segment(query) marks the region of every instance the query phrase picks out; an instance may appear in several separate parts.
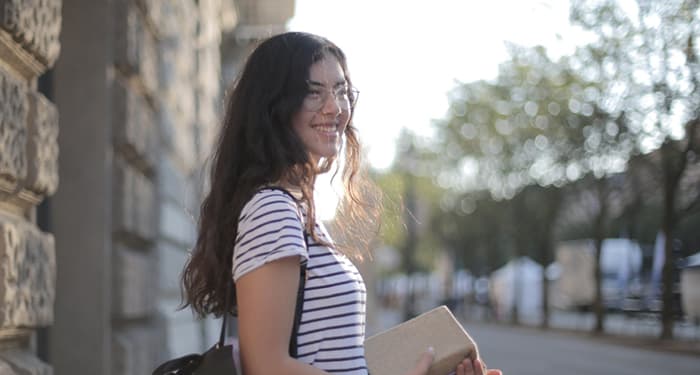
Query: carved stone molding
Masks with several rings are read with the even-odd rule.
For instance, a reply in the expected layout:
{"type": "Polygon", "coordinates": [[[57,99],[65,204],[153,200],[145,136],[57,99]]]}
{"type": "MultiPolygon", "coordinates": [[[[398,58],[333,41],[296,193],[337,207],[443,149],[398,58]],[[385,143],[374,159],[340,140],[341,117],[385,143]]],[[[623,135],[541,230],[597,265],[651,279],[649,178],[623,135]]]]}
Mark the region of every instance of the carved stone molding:
{"type": "Polygon", "coordinates": [[[59,36],[61,28],[61,16],[62,0],[0,0],[0,27],[10,32],[15,40],[34,55],[44,64],[48,67],[52,66],[59,54],[60,50],[59,36]]]}
{"type": "Polygon", "coordinates": [[[25,83],[0,67],[0,150],[0,184],[4,185],[5,190],[11,190],[17,188],[20,181],[25,178],[27,171],[26,143],[27,135],[26,125],[29,110],[28,89],[25,83]]]}
{"type": "Polygon", "coordinates": [[[39,194],[51,195],[55,192],[58,185],[58,136],[59,128],[57,108],[41,94],[35,92],[29,95],[30,111],[28,125],[27,150],[28,168],[25,187],[39,194]]]}
{"type": "Polygon", "coordinates": [[[0,27],[0,59],[8,66],[15,71],[28,82],[39,76],[45,72],[47,67],[37,59],[34,55],[27,51],[15,42],[11,34],[0,27]]]}
{"type": "Polygon", "coordinates": [[[33,353],[16,349],[18,350],[0,351],[0,374],[7,375],[52,375],[53,372],[51,367],[37,358],[33,353]]]}
{"type": "Polygon", "coordinates": [[[53,321],[53,307],[55,295],[56,267],[54,239],[51,234],[42,232],[32,225],[4,216],[0,216],[0,328],[13,327],[33,327],[50,325],[53,321]]]}

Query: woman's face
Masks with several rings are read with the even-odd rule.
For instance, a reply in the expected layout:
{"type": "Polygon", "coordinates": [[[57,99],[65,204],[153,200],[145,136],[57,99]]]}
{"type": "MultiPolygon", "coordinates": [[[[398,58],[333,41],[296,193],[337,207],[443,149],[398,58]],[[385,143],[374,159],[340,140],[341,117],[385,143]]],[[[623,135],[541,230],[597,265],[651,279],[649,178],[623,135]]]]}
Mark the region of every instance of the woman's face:
{"type": "Polygon", "coordinates": [[[321,158],[331,158],[337,155],[342,145],[342,136],[349,121],[351,110],[347,94],[349,89],[343,69],[337,59],[331,55],[326,55],[323,59],[311,65],[309,73],[308,90],[300,109],[292,118],[292,126],[295,132],[299,136],[314,162],[318,163],[321,158]]]}

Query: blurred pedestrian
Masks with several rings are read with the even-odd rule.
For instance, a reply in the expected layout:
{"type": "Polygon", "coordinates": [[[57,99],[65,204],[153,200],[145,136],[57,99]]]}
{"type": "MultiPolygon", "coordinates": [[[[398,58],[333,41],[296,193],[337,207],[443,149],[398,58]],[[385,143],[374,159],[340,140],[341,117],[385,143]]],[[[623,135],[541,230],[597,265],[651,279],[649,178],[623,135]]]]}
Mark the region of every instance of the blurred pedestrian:
{"type": "MultiPolygon", "coordinates": [[[[239,327],[240,361],[244,374],[321,374],[325,373],[368,374],[364,351],[366,290],[362,278],[350,259],[359,252],[335,245],[317,216],[313,190],[316,176],[338,166],[339,152],[344,151],[342,178],[345,190],[344,208],[349,212],[348,219],[372,220],[372,205],[362,201],[363,175],[360,171],[360,146],[352,118],[358,92],[352,85],[344,53],[327,39],[306,33],[292,32],[274,36],[262,42],[251,54],[228,99],[224,121],[212,160],[209,192],[201,207],[197,242],[183,273],[184,303],[201,316],[226,314],[226,299],[231,278],[235,281],[235,293],[239,327]],[[305,280],[301,302],[303,307],[298,327],[294,327],[297,287],[305,280]],[[306,269],[305,277],[299,274],[304,265],[306,269]]],[[[417,364],[412,374],[426,374],[433,355],[427,351],[421,358],[405,358],[417,364]]],[[[460,375],[485,373],[478,361],[465,360],[456,371],[460,375]]]]}

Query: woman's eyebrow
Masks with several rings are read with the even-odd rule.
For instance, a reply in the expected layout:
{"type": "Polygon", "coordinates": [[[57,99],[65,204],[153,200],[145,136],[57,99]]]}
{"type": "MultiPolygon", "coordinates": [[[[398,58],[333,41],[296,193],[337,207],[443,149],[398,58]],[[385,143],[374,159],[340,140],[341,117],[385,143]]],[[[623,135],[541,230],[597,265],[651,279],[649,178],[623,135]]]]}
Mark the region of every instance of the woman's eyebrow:
{"type": "MultiPolygon", "coordinates": [[[[317,86],[324,87],[326,86],[322,83],[321,82],[312,80],[307,80],[308,84],[312,86],[317,86]]],[[[344,85],[348,84],[347,83],[345,80],[339,80],[332,86],[334,87],[338,87],[344,85]]]]}

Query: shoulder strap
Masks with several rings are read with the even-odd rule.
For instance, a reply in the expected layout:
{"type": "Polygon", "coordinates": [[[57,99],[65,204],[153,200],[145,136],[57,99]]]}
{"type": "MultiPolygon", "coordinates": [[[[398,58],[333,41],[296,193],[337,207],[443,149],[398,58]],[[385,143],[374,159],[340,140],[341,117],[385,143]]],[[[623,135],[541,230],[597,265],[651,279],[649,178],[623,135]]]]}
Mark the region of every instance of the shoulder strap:
{"type": "MultiPolygon", "coordinates": [[[[307,263],[301,263],[300,266],[299,281],[299,285],[297,293],[294,321],[290,338],[289,349],[289,354],[293,357],[297,358],[297,342],[296,337],[297,337],[303,310],[304,296],[305,284],[307,276],[307,263]]],[[[308,239],[308,234],[304,230],[304,236],[307,253],[308,253],[309,244],[308,239]]]]}
{"type": "MultiPolygon", "coordinates": [[[[289,348],[289,354],[293,357],[297,357],[297,336],[303,310],[304,294],[305,284],[307,276],[307,267],[306,263],[300,263],[299,283],[296,298],[295,312],[292,330],[290,337],[289,348]]],[[[227,285],[227,289],[225,303],[225,312],[222,317],[222,323],[219,340],[216,347],[223,347],[224,345],[226,330],[228,316],[228,312],[231,306],[231,298],[235,292],[235,284],[232,279],[227,285]]],[[[296,202],[297,200],[290,192],[283,188],[270,185],[269,189],[278,190],[288,195],[296,202]]],[[[308,252],[309,244],[308,240],[309,234],[304,229],[304,237],[307,254],[308,252]]]]}

